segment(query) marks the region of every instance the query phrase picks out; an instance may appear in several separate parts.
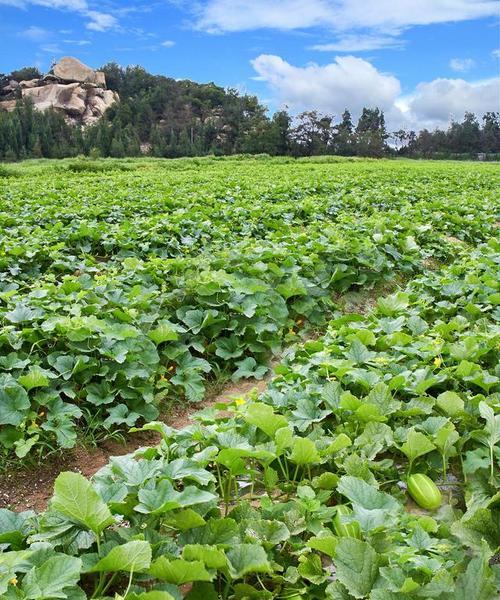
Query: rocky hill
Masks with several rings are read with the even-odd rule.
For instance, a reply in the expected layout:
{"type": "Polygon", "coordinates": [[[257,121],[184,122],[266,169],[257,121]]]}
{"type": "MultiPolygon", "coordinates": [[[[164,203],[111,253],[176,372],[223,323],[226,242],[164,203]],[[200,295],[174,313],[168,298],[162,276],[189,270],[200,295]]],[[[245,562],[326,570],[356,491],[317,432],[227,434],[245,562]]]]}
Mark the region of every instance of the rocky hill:
{"type": "Polygon", "coordinates": [[[117,92],[106,89],[106,77],[102,71],[95,71],[75,58],[69,57],[64,57],[52,67],[49,73],[39,79],[20,81],[11,80],[8,84],[0,89],[0,109],[10,112],[14,110],[17,100],[21,98],[29,98],[33,103],[36,109],[42,111],[52,108],[63,114],[70,124],[91,125],[100,119],[108,108],[120,99],[117,92]]]}

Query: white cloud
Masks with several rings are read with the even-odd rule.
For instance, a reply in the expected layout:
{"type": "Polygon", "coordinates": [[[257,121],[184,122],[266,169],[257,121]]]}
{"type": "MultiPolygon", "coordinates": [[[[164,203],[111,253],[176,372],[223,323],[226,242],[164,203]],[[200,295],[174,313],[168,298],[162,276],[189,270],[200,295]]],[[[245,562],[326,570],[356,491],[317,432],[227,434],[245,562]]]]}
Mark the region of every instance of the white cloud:
{"type": "Polygon", "coordinates": [[[393,32],[406,27],[436,23],[454,22],[498,15],[498,3],[494,0],[409,0],[321,0],[208,0],[198,11],[197,26],[208,31],[239,31],[263,28],[284,29],[302,29],[319,26],[339,31],[345,31],[350,29],[371,28],[393,32]]]}
{"type": "Polygon", "coordinates": [[[452,70],[458,72],[466,72],[470,70],[475,66],[475,60],[468,58],[460,59],[462,58],[454,58],[450,60],[449,66],[452,70]]]}
{"type": "Polygon", "coordinates": [[[492,55],[497,58],[500,58],[500,49],[496,49],[492,51],[492,55]]]}
{"type": "Polygon", "coordinates": [[[395,37],[379,35],[359,34],[349,34],[341,37],[335,42],[322,44],[313,45],[310,49],[327,52],[354,52],[369,51],[384,48],[391,48],[402,47],[403,43],[395,37]]]}
{"type": "Polygon", "coordinates": [[[43,52],[54,55],[58,55],[62,54],[62,51],[58,44],[45,44],[41,46],[40,45],[40,50],[43,52]]]}
{"type": "Polygon", "coordinates": [[[88,40],[78,40],[66,39],[62,41],[65,42],[63,43],[79,46],[84,46],[89,45],[92,43],[88,40]]]}
{"type": "Polygon", "coordinates": [[[116,18],[112,15],[98,11],[92,10],[86,0],[0,0],[0,5],[7,5],[19,8],[27,8],[31,5],[35,5],[57,10],[71,11],[79,14],[88,19],[87,28],[91,30],[102,32],[116,27],[118,23],[116,18]]]}
{"type": "Polygon", "coordinates": [[[50,36],[50,32],[47,30],[37,26],[31,26],[20,33],[21,37],[25,38],[31,41],[39,42],[44,40],[50,36]]]}
{"type": "Polygon", "coordinates": [[[471,111],[480,116],[486,112],[500,110],[499,84],[500,78],[471,83],[461,79],[439,79],[419,84],[411,95],[401,96],[401,83],[396,77],[381,72],[366,60],[352,56],[336,57],[334,62],[322,66],[315,64],[297,67],[274,55],[260,55],[251,62],[258,75],[257,79],[266,83],[274,95],[274,103],[289,106],[292,112],[314,109],[338,116],[346,108],[352,111],[354,118],[358,117],[363,107],[378,107],[385,111],[389,129],[395,130],[401,127],[418,129],[424,128],[446,127],[451,118],[460,119],[466,111],[471,111]]]}
{"type": "Polygon", "coordinates": [[[117,26],[117,19],[112,15],[92,10],[87,10],[83,13],[91,20],[86,24],[87,29],[95,31],[102,32],[113,28],[117,26]]]}
{"type": "Polygon", "coordinates": [[[468,82],[462,79],[446,79],[442,78],[419,84],[408,103],[409,108],[417,120],[429,120],[440,125],[448,122],[451,118],[460,119],[467,110],[473,112],[479,116],[488,111],[500,111],[500,77],[477,82],[468,82]]]}
{"type": "Polygon", "coordinates": [[[176,42],[172,40],[166,40],[162,42],[161,41],[161,46],[168,48],[175,46],[176,42]]]}
{"type": "Polygon", "coordinates": [[[198,11],[197,27],[211,32],[226,32],[268,28],[288,30],[301,29],[321,25],[330,20],[330,8],[325,0],[211,0],[198,11]]]}
{"type": "Polygon", "coordinates": [[[400,82],[394,77],[380,72],[369,62],[353,56],[336,57],[335,62],[322,66],[311,64],[304,67],[296,67],[285,61],[281,57],[273,55],[261,55],[251,62],[260,79],[268,84],[280,103],[288,105],[291,109],[297,111],[314,108],[326,112],[340,113],[347,107],[358,113],[364,105],[377,106],[384,110],[390,108],[401,91],[400,82]]]}

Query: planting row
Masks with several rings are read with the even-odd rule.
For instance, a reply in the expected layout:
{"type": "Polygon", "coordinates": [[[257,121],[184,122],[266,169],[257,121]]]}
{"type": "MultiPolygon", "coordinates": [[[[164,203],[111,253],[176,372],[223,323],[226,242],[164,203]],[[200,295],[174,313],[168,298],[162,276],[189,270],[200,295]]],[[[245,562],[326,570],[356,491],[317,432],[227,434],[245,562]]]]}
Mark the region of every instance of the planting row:
{"type": "Polygon", "coordinates": [[[487,240],[494,222],[494,173],[488,166],[436,165],[361,162],[340,164],[225,161],[176,161],[172,162],[134,161],[122,172],[122,163],[105,163],[100,180],[91,172],[73,172],[64,164],[23,164],[18,177],[4,178],[0,241],[0,449],[21,458],[74,446],[79,436],[92,439],[157,417],[163,401],[173,398],[196,402],[203,398],[208,381],[264,376],[269,358],[305,328],[322,326],[332,307],[332,295],[350,288],[367,288],[382,281],[419,272],[426,263],[451,260],[463,242],[487,240]]]}
{"type": "Polygon", "coordinates": [[[258,398],[236,398],[232,403],[199,412],[194,425],[179,431],[154,421],[143,428],[160,431],[163,441],[156,447],[113,459],[89,482],[76,473],[59,475],[48,511],[44,514],[0,512],[0,594],[8,600],[111,598],[131,600],[211,599],[398,600],[437,598],[444,600],[491,600],[500,592],[500,509],[500,409],[498,360],[499,278],[500,246],[491,241],[439,272],[428,272],[389,296],[380,297],[371,315],[336,312],[324,337],[291,347],[268,390],[258,398]]]}

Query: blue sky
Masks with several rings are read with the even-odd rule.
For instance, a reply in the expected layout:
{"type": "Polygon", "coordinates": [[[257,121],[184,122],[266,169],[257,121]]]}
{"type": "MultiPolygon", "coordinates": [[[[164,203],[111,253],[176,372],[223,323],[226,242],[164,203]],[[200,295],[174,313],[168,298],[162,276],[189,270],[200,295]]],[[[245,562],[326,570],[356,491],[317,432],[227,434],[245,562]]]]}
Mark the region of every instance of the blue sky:
{"type": "Polygon", "coordinates": [[[363,105],[377,105],[384,109],[393,127],[419,122],[429,126],[444,125],[451,117],[458,118],[466,111],[500,110],[499,49],[499,2],[484,0],[209,0],[194,2],[179,0],[100,0],[0,0],[0,73],[34,63],[42,70],[48,70],[52,59],[71,54],[95,68],[111,60],[123,65],[140,64],[151,72],[203,82],[210,81],[254,93],[272,109],[285,105],[293,111],[314,108],[338,115],[347,105],[356,114],[363,105]]]}

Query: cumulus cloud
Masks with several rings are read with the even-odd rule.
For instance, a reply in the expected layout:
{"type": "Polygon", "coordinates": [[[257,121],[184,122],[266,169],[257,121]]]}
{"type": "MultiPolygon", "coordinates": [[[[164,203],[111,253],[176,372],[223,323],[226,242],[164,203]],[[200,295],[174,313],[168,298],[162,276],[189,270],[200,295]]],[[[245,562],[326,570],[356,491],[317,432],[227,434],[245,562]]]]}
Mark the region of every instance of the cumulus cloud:
{"type": "Polygon", "coordinates": [[[100,11],[92,10],[87,1],[88,0],[0,0],[0,5],[6,5],[24,9],[32,5],[40,6],[57,10],[65,10],[75,12],[88,19],[86,27],[91,30],[102,32],[116,27],[118,23],[116,18],[112,15],[100,11]]]}
{"type": "Polygon", "coordinates": [[[302,67],[293,66],[277,55],[261,55],[251,62],[260,80],[265,81],[276,95],[280,103],[288,105],[292,110],[302,110],[314,108],[327,112],[339,113],[347,107],[358,113],[364,105],[377,106],[383,109],[389,109],[401,92],[400,82],[395,77],[380,72],[370,63],[360,58],[349,56],[337,57],[334,62],[323,66],[312,64],[302,67]]]}
{"type": "Polygon", "coordinates": [[[468,58],[454,58],[450,60],[449,66],[452,70],[458,72],[467,72],[475,66],[475,60],[468,58]]]}
{"type": "Polygon", "coordinates": [[[488,111],[499,110],[499,78],[473,83],[460,79],[441,79],[419,84],[411,95],[402,96],[400,82],[395,76],[381,72],[367,60],[352,56],[339,56],[331,63],[324,65],[311,64],[304,66],[294,66],[276,55],[261,55],[252,61],[258,79],[268,85],[277,104],[288,106],[292,112],[314,109],[338,116],[345,108],[349,108],[356,119],[364,106],[377,107],[384,110],[389,128],[394,130],[400,128],[445,127],[452,118],[460,119],[467,110],[481,115],[488,111]]]}
{"type": "Polygon", "coordinates": [[[175,46],[175,41],[171,40],[166,40],[162,42],[161,41],[161,46],[168,48],[175,46]]]}
{"type": "Polygon", "coordinates": [[[451,118],[460,119],[467,110],[481,115],[488,111],[500,111],[500,77],[477,82],[468,82],[462,79],[448,79],[440,78],[430,82],[420,83],[409,100],[408,105],[411,112],[417,119],[423,121],[428,120],[439,125],[447,124],[451,118]]]}

